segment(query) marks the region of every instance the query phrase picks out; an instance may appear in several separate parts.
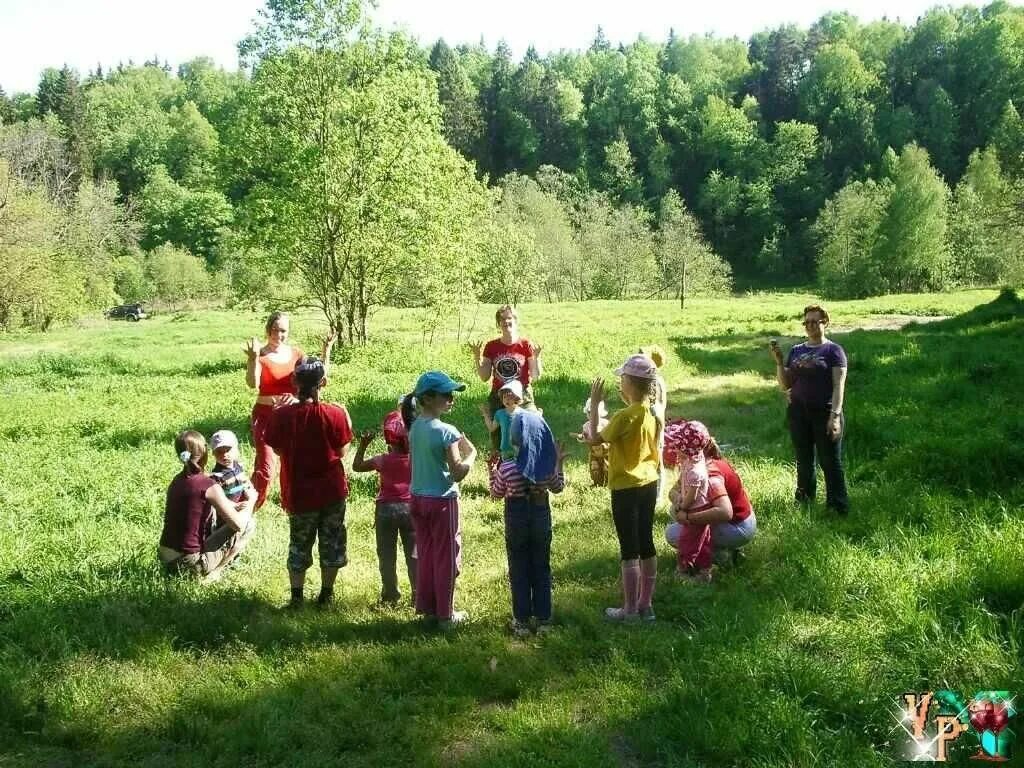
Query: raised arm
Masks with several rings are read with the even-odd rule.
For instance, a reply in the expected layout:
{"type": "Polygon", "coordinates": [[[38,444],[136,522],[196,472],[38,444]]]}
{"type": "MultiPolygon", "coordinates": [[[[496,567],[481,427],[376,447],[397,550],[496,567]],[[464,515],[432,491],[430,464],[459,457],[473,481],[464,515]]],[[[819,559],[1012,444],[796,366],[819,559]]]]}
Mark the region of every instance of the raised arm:
{"type": "Polygon", "coordinates": [[[329,374],[331,355],[334,345],[337,339],[337,333],[335,329],[330,328],[324,337],[321,348],[321,358],[325,371],[325,375],[329,374]]]}
{"type": "Polygon", "coordinates": [[[536,381],[542,376],[543,370],[543,364],[541,358],[542,346],[534,344],[531,348],[532,353],[528,361],[531,381],[536,381]]]}
{"type": "Polygon", "coordinates": [[[352,467],[353,471],[362,472],[368,472],[376,470],[374,464],[370,461],[365,460],[365,451],[376,434],[372,431],[365,431],[360,434],[355,455],[353,459],[352,467]]]}
{"type": "Polygon", "coordinates": [[[782,352],[777,341],[773,340],[770,343],[769,351],[776,365],[776,376],[780,389],[785,392],[791,388],[792,384],[792,379],[790,371],[785,366],[782,352]]]}
{"type": "Polygon", "coordinates": [[[261,366],[259,360],[260,341],[255,337],[252,337],[244,344],[243,349],[247,356],[246,382],[247,386],[254,389],[258,387],[261,371],[261,366]]]}
{"type": "Polygon", "coordinates": [[[606,441],[601,435],[599,428],[600,414],[600,406],[604,399],[604,380],[601,378],[597,378],[593,381],[591,390],[590,401],[591,405],[589,417],[590,423],[590,439],[584,441],[591,445],[603,445],[606,441]]]}
{"type": "Polygon", "coordinates": [[[483,355],[483,343],[478,341],[469,343],[469,348],[473,356],[475,367],[477,374],[482,381],[487,381],[491,378],[492,372],[492,361],[483,355]]]}
{"type": "Polygon", "coordinates": [[[481,404],[479,409],[487,429],[489,433],[492,433],[499,429],[499,425],[495,419],[491,415],[487,404],[481,404]]]}
{"type": "Polygon", "coordinates": [[[217,513],[218,519],[222,519],[237,532],[245,529],[251,517],[256,501],[255,497],[248,498],[236,505],[228,498],[219,484],[214,484],[206,491],[205,498],[213,506],[217,513]]]}

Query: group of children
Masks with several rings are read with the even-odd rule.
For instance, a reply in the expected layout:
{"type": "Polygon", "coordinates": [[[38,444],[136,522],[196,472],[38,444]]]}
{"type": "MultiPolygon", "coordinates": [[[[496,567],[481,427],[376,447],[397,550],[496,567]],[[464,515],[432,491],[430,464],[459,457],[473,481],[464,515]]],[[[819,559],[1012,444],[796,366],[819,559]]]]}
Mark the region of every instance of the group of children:
{"type": "MultiPolygon", "coordinates": [[[[662,353],[656,349],[633,355],[615,372],[625,407],[607,419],[604,380],[595,379],[585,410],[588,418],[577,438],[590,446],[591,480],[608,487],[621,558],[622,604],[605,609],[609,621],[655,620],[652,604],[658,572],[653,527],[664,465],[680,467],[679,480],[669,494],[674,515],[685,531],[678,537],[679,573],[704,581],[709,573],[710,526],[689,523],[688,516],[708,507],[709,478],[703,452],[711,437],[699,421],[665,425],[665,385],[658,373],[662,353]]],[[[366,458],[374,431],[360,433],[352,467],[356,472],[377,472],[380,478],[374,518],[383,603],[398,603],[397,548],[401,540],[415,611],[450,628],[468,619],[454,604],[455,583],[461,569],[459,486],[477,459],[477,449],[461,431],[442,420],[466,386],[438,370],[421,374],[414,388],[384,420],[381,432],[388,451],[366,458]]],[[[319,604],[330,602],[338,569],[347,563],[345,505],[348,489],[341,460],[353,436],[349,416],[342,406],[319,403],[319,392],[326,382],[326,370],[316,358],[302,358],[294,370],[298,401],[276,408],[266,430],[266,441],[280,457],[289,487],[281,490],[290,526],[288,565],[292,589],[291,607],[302,606],[305,572],[312,563],[312,544],[317,539],[323,576],[319,604]]],[[[525,407],[521,381],[511,379],[497,390],[502,408],[493,414],[485,405],[483,417],[499,448],[488,458],[490,496],[504,501],[505,536],[512,601],[511,631],[518,637],[548,631],[552,618],[550,550],[552,535],[550,495],[564,490],[564,449],[532,402],[525,407]]],[[[237,439],[229,432],[217,432],[211,442],[218,462],[211,475],[233,501],[254,493],[237,457],[237,439]]]]}

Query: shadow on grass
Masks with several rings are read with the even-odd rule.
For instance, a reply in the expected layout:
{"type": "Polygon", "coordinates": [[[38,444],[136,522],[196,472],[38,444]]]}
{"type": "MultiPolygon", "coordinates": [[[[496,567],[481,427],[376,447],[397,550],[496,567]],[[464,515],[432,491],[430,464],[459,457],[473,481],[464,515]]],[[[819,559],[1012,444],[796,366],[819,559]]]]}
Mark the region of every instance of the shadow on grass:
{"type": "MultiPolygon", "coordinates": [[[[956,587],[892,584],[869,570],[889,528],[920,538],[938,515],[915,509],[887,514],[901,496],[940,490],[954,497],[969,487],[987,495],[1022,475],[1021,426],[1014,382],[1024,380],[1024,313],[1012,295],[959,318],[903,331],[856,331],[841,338],[851,357],[848,448],[856,492],[877,503],[844,521],[767,503],[757,509],[762,531],[749,549],[748,562],[704,588],[673,582],[671,555],[662,555],[654,627],[613,627],[602,622],[601,609],[617,600],[615,554],[575,556],[555,562],[556,609],[561,625],[549,639],[517,644],[483,621],[447,637],[427,630],[404,615],[282,614],[267,602],[226,585],[209,592],[163,581],[150,563],[129,563],[108,590],[102,573],[87,587],[40,601],[37,590],[13,584],[5,590],[0,642],[13,660],[0,673],[0,702],[18,742],[64,749],[66,764],[302,764],[735,765],[749,763],[748,744],[757,743],[762,764],[879,764],[889,714],[863,690],[892,692],[943,673],[945,646],[931,651],[936,625],[969,625],[983,596],[991,610],[1017,612],[1024,587],[1010,560],[1002,562],[1011,574],[961,579],[956,587]],[[153,717],[106,734],[103,717],[77,722],[48,714],[18,659],[67,675],[77,658],[138,660],[166,645],[188,658],[251,652],[257,668],[277,666],[270,684],[256,671],[242,683],[198,679],[153,717]],[[843,632],[868,634],[845,665],[843,632]],[[845,623],[852,612],[864,621],[845,623]]],[[[726,387],[706,393],[687,386],[673,393],[671,413],[706,419],[714,432],[752,458],[789,456],[780,400],[770,385],[726,387]]],[[[708,372],[760,369],[763,344],[754,337],[722,342],[721,357],[690,339],[676,348],[682,358],[708,372]]],[[[536,397],[556,432],[576,431],[588,384],[580,379],[544,379],[536,397]]],[[[347,403],[356,425],[375,425],[395,405],[391,397],[360,397],[347,403]]],[[[482,446],[484,428],[463,400],[457,419],[482,446]]],[[[502,576],[481,582],[487,592],[507,589],[502,576]]],[[[590,520],[564,533],[586,537],[590,520]]]]}
{"type": "MultiPolygon", "coordinates": [[[[1006,291],[994,301],[947,320],[893,330],[859,330],[833,337],[845,347],[850,361],[846,400],[847,430],[844,448],[854,479],[880,479],[910,476],[936,486],[988,492],[1005,487],[1005,478],[1024,476],[1024,423],[1014,382],[1024,380],[1024,303],[1011,291],[1006,291]]],[[[772,367],[767,352],[767,336],[751,335],[742,337],[680,338],[673,340],[680,358],[709,373],[722,374],[739,370],[763,370],[767,387],[754,389],[740,387],[704,395],[695,387],[685,387],[670,399],[670,414],[702,419],[715,434],[719,423],[728,424],[726,442],[765,446],[786,444],[783,401],[770,382],[772,367]]]]}

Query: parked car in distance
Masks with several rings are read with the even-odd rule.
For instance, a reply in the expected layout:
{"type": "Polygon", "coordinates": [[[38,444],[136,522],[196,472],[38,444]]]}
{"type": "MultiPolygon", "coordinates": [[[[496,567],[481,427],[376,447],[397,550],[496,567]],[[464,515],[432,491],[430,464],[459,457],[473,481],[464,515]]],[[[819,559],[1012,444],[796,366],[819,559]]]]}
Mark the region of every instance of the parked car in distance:
{"type": "Polygon", "coordinates": [[[104,313],[105,317],[109,319],[124,319],[130,322],[136,322],[147,317],[147,316],[141,304],[131,304],[127,305],[115,306],[104,313]]]}

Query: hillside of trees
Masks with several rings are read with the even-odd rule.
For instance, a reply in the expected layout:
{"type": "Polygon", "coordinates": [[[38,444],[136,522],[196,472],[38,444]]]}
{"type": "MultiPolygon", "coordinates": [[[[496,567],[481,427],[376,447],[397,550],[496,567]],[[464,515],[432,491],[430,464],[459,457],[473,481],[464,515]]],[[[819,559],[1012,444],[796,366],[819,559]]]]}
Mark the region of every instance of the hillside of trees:
{"type": "Polygon", "coordinates": [[[599,29],[589,49],[539,56],[532,48],[516,63],[505,45],[421,45],[367,25],[360,0],[323,0],[305,5],[269,0],[258,30],[239,45],[245,68],[230,73],[201,57],[172,70],[158,60],[81,74],[67,67],[44,70],[35,93],[0,95],[0,328],[45,327],[121,302],[144,301],[170,305],[193,301],[314,303],[349,341],[362,340],[375,305],[442,307],[453,300],[507,301],[689,296],[755,287],[818,284],[824,295],[845,297],[1021,282],[1024,190],[1024,9],[1000,1],[984,7],[936,8],[909,26],[830,12],[810,27],[780,26],[744,40],[694,36],[611,46],[599,29]]]}

